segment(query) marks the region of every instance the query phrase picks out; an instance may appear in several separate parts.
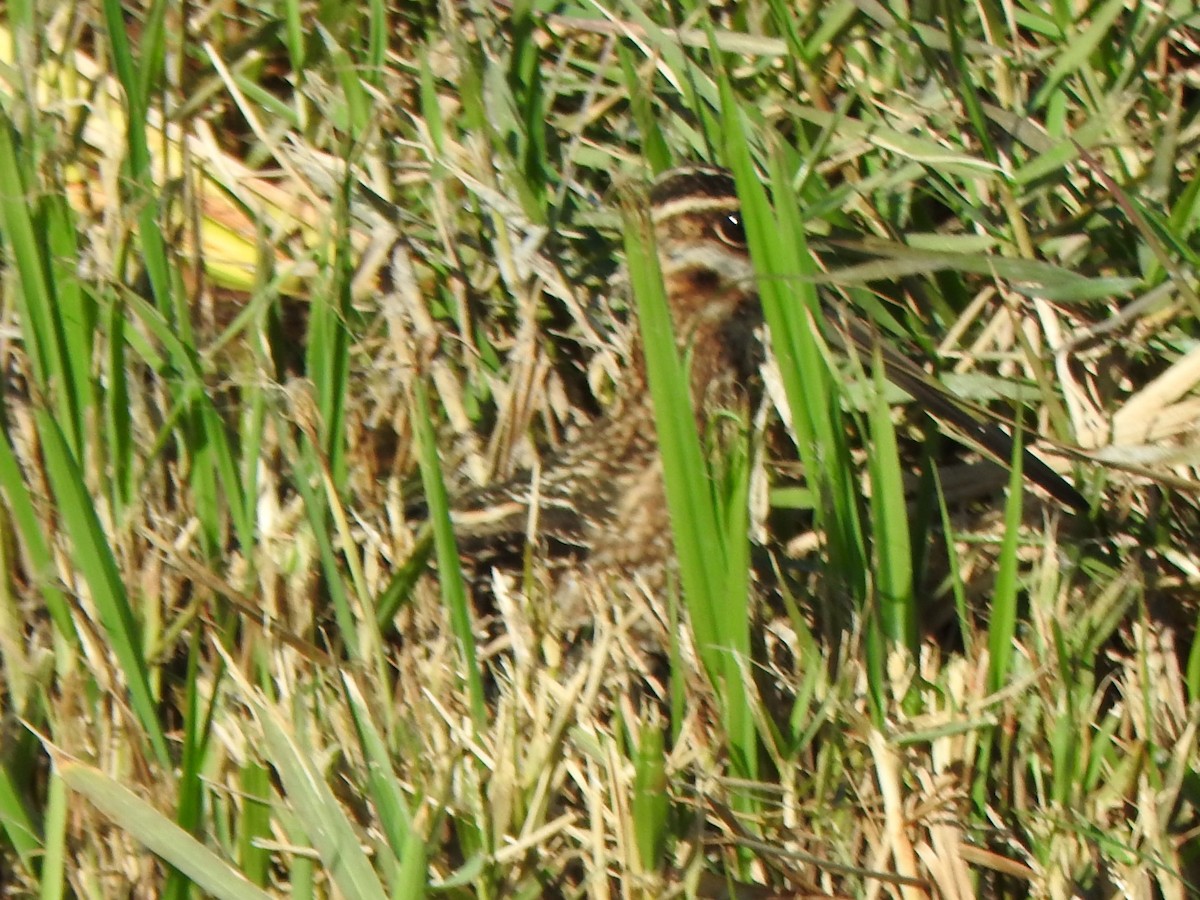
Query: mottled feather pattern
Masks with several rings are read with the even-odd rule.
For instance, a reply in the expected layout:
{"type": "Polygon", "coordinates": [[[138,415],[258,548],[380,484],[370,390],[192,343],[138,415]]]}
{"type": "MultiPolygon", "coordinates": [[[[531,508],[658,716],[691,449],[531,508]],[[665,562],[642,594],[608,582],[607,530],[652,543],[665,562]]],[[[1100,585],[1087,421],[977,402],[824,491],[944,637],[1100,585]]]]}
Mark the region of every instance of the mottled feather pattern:
{"type": "MultiPolygon", "coordinates": [[[[464,559],[476,569],[518,559],[531,540],[551,565],[556,559],[585,560],[592,571],[639,575],[657,581],[674,557],[654,423],[640,345],[635,342],[628,370],[610,412],[566,448],[547,459],[539,472],[523,472],[503,484],[465,493],[456,499],[452,513],[464,559]]],[[[720,410],[747,411],[760,393],[758,374],[763,352],[756,331],[762,319],[753,291],[752,272],[740,232],[736,192],[728,172],[697,167],[671,171],[657,181],[650,192],[651,213],[679,350],[686,354],[698,424],[704,430],[708,414],[720,410]]]]}
{"type": "MultiPolygon", "coordinates": [[[[673,559],[667,506],[641,347],[635,343],[628,372],[611,411],[583,434],[578,441],[548,459],[538,474],[525,472],[501,485],[468,492],[456,499],[453,514],[465,561],[480,569],[504,559],[517,560],[531,541],[549,562],[562,557],[585,562],[593,570],[637,575],[651,582],[658,581],[673,559]]],[[[715,413],[729,409],[747,416],[761,398],[762,317],[732,177],[723,170],[693,166],[665,173],[653,186],[648,200],[677,343],[688,361],[693,405],[701,433],[705,433],[715,413]]],[[[855,347],[867,365],[879,349],[887,376],[960,437],[1003,464],[1008,461],[1013,439],[986,416],[965,407],[932,380],[922,369],[879,342],[868,325],[827,308],[825,329],[832,343],[855,347]]],[[[1024,452],[1026,475],[1067,506],[1087,507],[1077,491],[1028,450],[1024,452]]]]}

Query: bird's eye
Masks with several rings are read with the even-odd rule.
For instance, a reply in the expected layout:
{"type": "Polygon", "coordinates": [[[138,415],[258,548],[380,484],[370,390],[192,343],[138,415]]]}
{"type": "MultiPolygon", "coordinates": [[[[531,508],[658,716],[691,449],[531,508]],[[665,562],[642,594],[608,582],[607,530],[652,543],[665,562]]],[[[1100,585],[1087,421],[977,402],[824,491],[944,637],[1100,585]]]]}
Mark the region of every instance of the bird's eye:
{"type": "Polygon", "coordinates": [[[744,227],[740,213],[732,212],[725,215],[718,219],[715,226],[716,234],[721,241],[735,248],[746,248],[747,242],[744,227]]]}

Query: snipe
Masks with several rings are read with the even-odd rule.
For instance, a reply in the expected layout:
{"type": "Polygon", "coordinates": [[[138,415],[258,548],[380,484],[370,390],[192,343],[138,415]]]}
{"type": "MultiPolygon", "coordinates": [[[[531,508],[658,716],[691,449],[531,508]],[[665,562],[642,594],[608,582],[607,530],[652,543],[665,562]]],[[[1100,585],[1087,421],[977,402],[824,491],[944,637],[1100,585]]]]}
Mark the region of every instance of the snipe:
{"type": "MultiPolygon", "coordinates": [[[[600,573],[639,574],[654,584],[674,558],[652,407],[640,347],[634,347],[629,372],[610,411],[572,445],[546,461],[536,482],[527,472],[501,485],[469,492],[458,499],[453,514],[463,556],[477,568],[502,558],[518,562],[527,543],[534,540],[546,560],[569,559],[600,573]],[[529,535],[531,505],[536,507],[536,534],[529,535]]],[[[658,179],[650,193],[651,213],[676,339],[688,352],[693,407],[702,433],[712,414],[724,410],[748,411],[758,398],[761,313],[733,179],[728,172],[706,166],[672,170],[658,179]]],[[[887,376],[956,434],[999,462],[1007,463],[1013,439],[995,424],[955,400],[912,362],[885,345],[880,348],[887,376]]],[[[1066,506],[1087,508],[1077,491],[1032,453],[1024,452],[1025,475],[1066,506]]],[[[827,318],[830,343],[856,345],[864,362],[872,361],[877,341],[872,330],[861,322],[831,313],[827,318]]]]}
{"type": "MultiPolygon", "coordinates": [[[[630,364],[610,410],[570,446],[545,462],[537,481],[527,472],[501,485],[469,492],[456,501],[453,517],[463,556],[478,566],[496,558],[519,559],[526,542],[534,538],[547,559],[582,561],[595,572],[634,574],[656,583],[674,556],[652,407],[640,346],[633,347],[630,364]],[[530,507],[536,503],[537,535],[529,535],[530,507]]],[[[688,351],[692,399],[701,430],[716,411],[747,410],[756,400],[761,346],[755,332],[761,317],[732,177],[724,171],[702,166],[669,171],[656,182],[650,193],[651,215],[677,342],[688,351]]]]}

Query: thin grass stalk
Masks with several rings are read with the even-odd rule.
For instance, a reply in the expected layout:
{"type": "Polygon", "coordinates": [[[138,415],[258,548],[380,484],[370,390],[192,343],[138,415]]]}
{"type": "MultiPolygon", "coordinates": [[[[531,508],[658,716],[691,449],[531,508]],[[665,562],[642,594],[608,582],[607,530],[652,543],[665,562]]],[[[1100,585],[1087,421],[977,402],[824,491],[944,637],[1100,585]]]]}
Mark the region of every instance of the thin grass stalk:
{"type": "Polygon", "coordinates": [[[360,142],[370,124],[371,106],[369,94],[362,81],[359,72],[360,62],[328,31],[321,28],[320,33],[341,90],[340,105],[336,108],[339,115],[336,120],[339,127],[348,133],[349,139],[355,143],[360,142]]]}
{"type": "MultiPolygon", "coordinates": [[[[720,491],[714,499],[726,549],[725,574],[722,599],[713,613],[724,642],[722,657],[724,683],[737,694],[729,702],[726,727],[733,736],[734,752],[757,754],[736,760],[735,770],[755,779],[759,777],[757,722],[763,718],[752,708],[756,696],[753,691],[751,630],[754,616],[749,534],[751,530],[749,494],[752,459],[748,436],[723,449],[725,456],[713,463],[719,470],[708,477],[720,491]]],[[[738,422],[742,428],[748,427],[746,422],[738,422]]]]}
{"type": "Polygon", "coordinates": [[[419,465],[433,533],[442,599],[450,618],[451,627],[462,657],[462,679],[467,689],[472,716],[476,729],[483,729],[488,719],[481,674],[479,669],[469,601],[450,515],[450,505],[442,474],[435,434],[426,387],[420,379],[415,379],[412,386],[414,437],[417,443],[419,465]]]}
{"type": "Polygon", "coordinates": [[[385,71],[384,67],[387,60],[389,28],[389,10],[386,0],[368,0],[365,15],[367,19],[366,62],[363,72],[364,80],[369,87],[377,89],[382,85],[385,71]]]}
{"type": "Polygon", "coordinates": [[[524,204],[527,213],[535,222],[547,221],[547,189],[550,179],[546,133],[546,107],[542,77],[541,50],[536,39],[535,3],[531,0],[514,0],[511,17],[512,45],[507,81],[519,119],[515,128],[518,137],[515,162],[521,175],[518,181],[524,204]]]}
{"type": "Polygon", "coordinates": [[[15,765],[6,759],[0,766],[0,826],[17,855],[24,870],[31,874],[36,872],[43,845],[44,836],[26,808],[23,797],[24,778],[14,777],[15,765]]]}
{"type": "Polygon", "coordinates": [[[632,114],[642,137],[642,152],[649,164],[652,172],[658,174],[671,167],[672,155],[663,132],[658,115],[655,110],[652,95],[646,90],[643,77],[638,68],[637,59],[629,48],[619,44],[616,50],[632,114]]]}
{"type": "Polygon", "coordinates": [[[109,492],[113,500],[115,516],[122,517],[126,509],[134,501],[137,481],[136,466],[136,453],[131,407],[126,331],[127,323],[127,309],[116,292],[109,290],[107,294],[105,361],[103,371],[107,388],[103,397],[104,432],[102,437],[111,469],[109,492]]]}
{"type": "Polygon", "coordinates": [[[283,42],[287,50],[291,71],[296,73],[298,80],[296,96],[300,96],[300,89],[303,85],[303,76],[306,69],[307,37],[308,30],[305,25],[305,13],[301,0],[282,0],[282,18],[284,23],[283,42]]]}
{"type": "Polygon", "coordinates": [[[67,534],[74,550],[74,562],[86,581],[109,644],[124,676],[131,706],[142,727],[144,736],[160,765],[167,769],[172,763],[165,736],[158,718],[158,700],[151,688],[142,636],[105,531],[96,514],[83,477],[60,429],[51,413],[43,411],[35,414],[43,449],[47,475],[67,534]]]}
{"type": "MultiPolygon", "coordinates": [[[[201,777],[202,762],[205,756],[209,730],[206,726],[211,720],[202,712],[198,686],[200,631],[193,631],[190,643],[186,677],[183,689],[185,697],[182,710],[184,721],[183,745],[177,784],[178,803],[175,812],[175,822],[181,830],[190,835],[201,834],[201,820],[203,813],[203,792],[206,786],[201,777]]],[[[167,872],[161,895],[164,900],[187,900],[192,890],[192,881],[178,868],[171,866],[167,872]]]]}
{"type": "Polygon", "coordinates": [[[48,780],[47,798],[42,821],[43,852],[38,879],[40,892],[38,897],[59,900],[67,895],[67,868],[66,864],[68,823],[72,815],[67,786],[57,771],[51,771],[48,780]]]}
{"type": "Polygon", "coordinates": [[[909,530],[908,509],[898,445],[890,408],[885,399],[886,384],[881,351],[877,348],[871,366],[874,390],[869,412],[870,432],[867,466],[871,477],[871,517],[875,563],[873,585],[883,632],[890,644],[906,647],[914,660],[918,651],[918,613],[915,600],[912,544],[909,530]]]}
{"type": "MultiPolygon", "coordinates": [[[[328,493],[317,489],[325,480],[325,467],[320,458],[320,450],[312,445],[316,435],[306,433],[303,440],[293,443],[290,448],[296,460],[294,467],[294,484],[301,497],[319,554],[323,576],[345,651],[352,658],[360,661],[363,657],[363,649],[360,643],[359,618],[355,614],[344,580],[342,568],[336,548],[338,543],[330,527],[331,513],[328,493]]],[[[278,425],[282,434],[291,423],[280,421],[278,425]]]]}
{"type": "Polygon", "coordinates": [[[380,861],[392,884],[392,896],[397,897],[421,897],[426,887],[424,838],[413,822],[413,815],[405,798],[405,792],[395,771],[388,746],[374,721],[365,697],[358,683],[343,672],[342,688],[368,769],[368,781],[372,803],[385,839],[384,849],[390,858],[380,861]]]}
{"type": "Polygon", "coordinates": [[[957,535],[940,479],[934,469],[936,497],[944,542],[946,546],[950,588],[953,594],[956,618],[964,649],[964,657],[975,658],[977,653],[976,646],[978,639],[972,623],[967,594],[967,587],[963,579],[961,562],[958,554],[957,535]]]}
{"type": "Polygon", "coordinates": [[[1018,551],[1020,540],[1024,491],[1022,472],[1023,455],[1019,430],[1015,436],[1004,522],[1004,530],[997,565],[995,588],[991,599],[988,632],[989,664],[987,682],[990,691],[999,691],[1007,682],[1013,656],[1016,631],[1019,581],[1019,567],[1018,551]]]}
{"type": "MultiPolygon", "coordinates": [[[[749,694],[743,682],[743,661],[749,658],[748,626],[743,612],[735,631],[722,631],[722,606],[730,602],[745,610],[745,573],[732,570],[745,558],[745,550],[732,553],[713,501],[709,471],[702,454],[687,374],[677,352],[651,225],[644,211],[630,203],[626,205],[625,251],[635,300],[664,471],[664,479],[684,597],[691,617],[697,648],[720,699],[738,773],[750,778],[757,769],[757,738],[748,708],[749,694]],[[731,597],[731,587],[743,593],[731,597]]],[[[744,530],[737,538],[744,543],[748,537],[744,530]]]]}
{"type": "MultiPolygon", "coordinates": [[[[160,65],[140,65],[134,58],[125,25],[123,8],[119,0],[103,0],[102,7],[113,66],[125,95],[128,180],[126,184],[129,191],[128,206],[136,211],[141,262],[145,268],[155,300],[160,310],[185,341],[191,342],[190,318],[184,305],[177,306],[174,280],[159,218],[158,191],[154,181],[151,156],[147,135],[148,96],[152,85],[157,82],[162,57],[151,54],[150,62],[160,65]]],[[[145,22],[148,33],[143,33],[143,42],[152,47],[162,41],[163,16],[166,6],[165,2],[153,4],[145,22]]]]}
{"type": "Polygon", "coordinates": [[[22,471],[6,434],[0,434],[0,489],[3,493],[9,512],[22,540],[22,545],[32,565],[32,580],[41,597],[63,643],[68,648],[78,647],[79,639],[70,604],[64,592],[58,588],[54,561],[43,524],[39,518],[22,471]]]}
{"type": "Polygon", "coordinates": [[[20,287],[15,296],[18,306],[20,326],[25,335],[24,348],[30,360],[38,390],[54,408],[68,446],[81,459],[84,438],[83,399],[76,394],[80,377],[85,377],[89,359],[72,359],[63,327],[63,314],[76,315],[77,310],[64,311],[51,278],[62,267],[54,265],[49,255],[48,236],[52,245],[55,238],[45,232],[48,224],[43,215],[44,204],[31,200],[34,175],[26,155],[18,151],[18,135],[7,113],[0,112],[0,228],[8,245],[20,287]],[[80,366],[84,366],[85,376],[80,376],[76,371],[80,366]]]}
{"type": "MultiPolygon", "coordinates": [[[[996,582],[991,601],[987,635],[989,656],[986,683],[990,692],[999,692],[1007,682],[1013,656],[1016,630],[1019,575],[1017,567],[1023,493],[1021,440],[1018,432],[1014,447],[1004,520],[1004,530],[997,565],[996,582]]],[[[972,799],[981,812],[986,810],[996,787],[993,765],[1005,772],[1006,757],[1012,752],[1013,735],[1009,730],[994,728],[982,734],[976,754],[975,775],[972,787],[972,799]]]]}
{"type": "MultiPolygon", "coordinates": [[[[198,485],[191,493],[202,523],[205,553],[213,555],[223,552],[222,527],[226,514],[230,516],[238,541],[245,547],[255,546],[255,530],[250,516],[251,510],[243,490],[234,449],[224,422],[206,386],[199,355],[195,346],[182,338],[157,308],[133,292],[128,292],[122,298],[166,352],[165,358],[160,358],[154,349],[142,345],[141,356],[156,369],[172,376],[171,395],[175,405],[169,412],[154,443],[155,451],[174,438],[184,457],[196,460],[193,473],[198,485]]],[[[132,329],[129,333],[131,347],[136,346],[132,329]]]]}
{"type": "Polygon", "coordinates": [[[334,253],[328,263],[330,277],[324,288],[314,292],[307,335],[307,370],[313,381],[317,402],[319,445],[334,484],[339,493],[344,490],[347,475],[345,443],[345,408],[351,393],[349,385],[349,358],[351,338],[347,321],[352,314],[350,287],[353,274],[352,252],[349,243],[349,184],[344,182],[342,194],[332,218],[334,253]]]}
{"type": "Polygon", "coordinates": [[[271,853],[261,844],[270,839],[272,829],[271,812],[271,774],[269,768],[256,760],[249,760],[240,768],[238,783],[240,798],[239,813],[235,822],[237,845],[237,863],[240,871],[254,886],[265,887],[269,883],[272,863],[271,853]]]}

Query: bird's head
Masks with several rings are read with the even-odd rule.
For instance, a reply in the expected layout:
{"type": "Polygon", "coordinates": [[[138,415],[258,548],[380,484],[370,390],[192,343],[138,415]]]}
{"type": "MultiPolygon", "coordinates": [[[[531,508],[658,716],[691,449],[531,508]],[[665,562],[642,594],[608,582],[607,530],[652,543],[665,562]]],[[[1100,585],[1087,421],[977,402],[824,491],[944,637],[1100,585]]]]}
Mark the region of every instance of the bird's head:
{"type": "Polygon", "coordinates": [[[660,262],[677,327],[692,326],[723,319],[738,311],[755,294],[754,277],[733,178],[726,170],[697,166],[670,170],[658,178],[650,192],[651,214],[660,262]]]}

